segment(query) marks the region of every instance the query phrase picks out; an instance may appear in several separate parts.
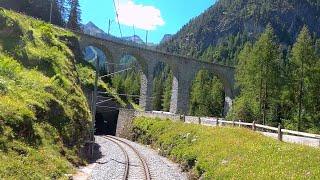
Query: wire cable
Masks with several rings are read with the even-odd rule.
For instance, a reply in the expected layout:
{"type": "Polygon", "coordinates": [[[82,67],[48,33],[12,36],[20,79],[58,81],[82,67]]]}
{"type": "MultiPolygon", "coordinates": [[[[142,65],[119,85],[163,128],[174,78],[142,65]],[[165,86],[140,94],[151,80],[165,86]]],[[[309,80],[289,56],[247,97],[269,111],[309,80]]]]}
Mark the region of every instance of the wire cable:
{"type": "Polygon", "coordinates": [[[119,108],[117,107],[103,106],[97,106],[97,107],[111,109],[115,109],[119,110],[119,108]]]}
{"type": "Polygon", "coordinates": [[[101,78],[108,77],[119,73],[127,71],[133,69],[131,68],[127,68],[129,69],[125,69],[114,73],[112,73],[102,76],[99,77],[101,78]]]}
{"type": "Polygon", "coordinates": [[[105,64],[110,65],[114,65],[121,66],[130,65],[132,64],[124,63],[120,64],[114,63],[105,62],[105,64]]]}
{"type": "MultiPolygon", "coordinates": [[[[135,97],[142,97],[140,95],[136,95],[124,94],[120,94],[105,92],[101,92],[101,91],[97,93],[101,94],[105,94],[116,95],[120,96],[135,97]]],[[[152,97],[145,97],[148,99],[153,99],[157,97],[154,96],[152,97]]]]}
{"type": "MultiPolygon", "coordinates": [[[[113,2],[115,10],[118,23],[120,34],[122,39],[122,33],[120,24],[119,20],[119,16],[115,1],[116,0],[113,0],[113,2]]],[[[118,2],[118,7],[119,5],[119,0],[118,2]]]]}
{"type": "Polygon", "coordinates": [[[96,105],[108,102],[116,98],[109,98],[111,99],[104,100],[97,103],[96,104],[96,105]]]}

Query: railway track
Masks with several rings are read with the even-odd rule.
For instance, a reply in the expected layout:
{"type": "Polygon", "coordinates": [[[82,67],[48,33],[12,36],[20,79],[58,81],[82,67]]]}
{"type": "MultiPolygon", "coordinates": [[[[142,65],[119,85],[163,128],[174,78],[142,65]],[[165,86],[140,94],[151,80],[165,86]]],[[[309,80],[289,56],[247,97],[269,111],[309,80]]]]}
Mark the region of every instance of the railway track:
{"type": "Polygon", "coordinates": [[[105,136],[102,138],[104,138],[110,141],[118,146],[121,149],[123,156],[124,154],[125,160],[124,164],[125,166],[122,180],[135,179],[140,179],[151,180],[151,176],[150,171],[148,165],[145,160],[135,148],[128,143],[118,138],[111,136],[105,136]],[[131,156],[129,156],[129,153],[128,148],[133,152],[135,157],[131,156]],[[134,166],[134,161],[135,159],[135,162],[139,162],[141,163],[137,164],[135,168],[130,168],[134,166]],[[144,177],[136,177],[134,177],[138,175],[139,176],[139,174],[143,174],[144,177]],[[138,169],[140,169],[140,171],[139,172],[134,172],[138,169]],[[138,158],[136,159],[133,158],[138,158]]]}

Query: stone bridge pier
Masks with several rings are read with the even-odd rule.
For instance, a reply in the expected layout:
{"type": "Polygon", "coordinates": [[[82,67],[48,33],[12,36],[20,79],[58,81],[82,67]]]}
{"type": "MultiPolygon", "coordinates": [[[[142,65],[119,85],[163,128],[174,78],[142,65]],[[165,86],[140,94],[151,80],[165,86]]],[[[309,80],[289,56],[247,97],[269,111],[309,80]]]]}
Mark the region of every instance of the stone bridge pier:
{"type": "Polygon", "coordinates": [[[189,110],[190,89],[191,89],[192,82],[196,74],[191,68],[185,67],[184,68],[174,67],[172,70],[173,74],[172,93],[171,101],[170,106],[170,112],[176,114],[186,114],[189,110]]]}
{"type": "Polygon", "coordinates": [[[154,66],[149,64],[147,67],[147,69],[141,73],[141,80],[140,97],[139,104],[142,109],[146,111],[152,111],[153,103],[152,105],[153,99],[152,101],[153,85],[153,78],[154,80],[153,74],[153,70],[154,66]]]}

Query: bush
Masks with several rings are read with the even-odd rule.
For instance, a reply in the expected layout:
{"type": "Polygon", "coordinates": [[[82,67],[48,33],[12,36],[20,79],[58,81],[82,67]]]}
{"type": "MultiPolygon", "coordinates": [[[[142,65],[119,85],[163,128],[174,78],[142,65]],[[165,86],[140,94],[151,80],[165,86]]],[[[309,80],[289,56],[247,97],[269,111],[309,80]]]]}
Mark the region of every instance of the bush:
{"type": "Polygon", "coordinates": [[[52,26],[47,24],[43,24],[43,25],[39,27],[39,29],[41,33],[41,37],[43,41],[49,44],[52,44],[54,37],[52,28],[53,28],[52,26]]]}
{"type": "Polygon", "coordinates": [[[0,11],[0,36],[9,37],[18,37],[22,35],[22,31],[18,23],[18,22],[11,18],[6,15],[4,11],[0,11]]]}
{"type": "Polygon", "coordinates": [[[248,96],[237,97],[233,104],[231,111],[228,113],[227,118],[227,119],[232,120],[240,120],[244,121],[249,122],[257,121],[259,119],[258,106],[256,103],[257,102],[251,101],[251,100],[248,96]]]}
{"type": "Polygon", "coordinates": [[[0,95],[4,95],[7,94],[8,90],[8,88],[5,81],[0,78],[0,95]]]}

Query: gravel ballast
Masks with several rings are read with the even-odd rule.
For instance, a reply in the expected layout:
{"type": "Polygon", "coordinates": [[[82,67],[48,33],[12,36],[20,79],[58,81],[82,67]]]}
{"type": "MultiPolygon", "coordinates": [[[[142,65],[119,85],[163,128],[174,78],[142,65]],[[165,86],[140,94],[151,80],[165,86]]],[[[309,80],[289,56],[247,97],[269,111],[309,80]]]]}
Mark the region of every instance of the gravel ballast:
{"type": "MultiPolygon", "coordinates": [[[[113,142],[100,136],[96,136],[96,142],[100,147],[100,151],[102,155],[100,159],[98,159],[93,167],[90,179],[97,180],[113,180],[123,179],[123,177],[125,166],[125,158],[123,153],[119,147],[113,142]]],[[[144,146],[134,142],[125,139],[121,139],[129,144],[138,151],[140,155],[144,158],[149,168],[152,180],[187,180],[188,178],[187,173],[182,172],[182,171],[178,164],[174,163],[167,159],[159,155],[156,151],[144,146]]],[[[129,171],[129,175],[128,179],[144,179],[142,168],[140,163],[137,157],[133,151],[129,147],[122,143],[120,143],[125,149],[128,152],[130,164],[129,171]]]]}

